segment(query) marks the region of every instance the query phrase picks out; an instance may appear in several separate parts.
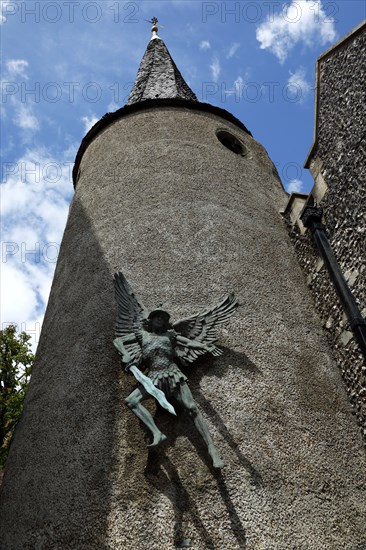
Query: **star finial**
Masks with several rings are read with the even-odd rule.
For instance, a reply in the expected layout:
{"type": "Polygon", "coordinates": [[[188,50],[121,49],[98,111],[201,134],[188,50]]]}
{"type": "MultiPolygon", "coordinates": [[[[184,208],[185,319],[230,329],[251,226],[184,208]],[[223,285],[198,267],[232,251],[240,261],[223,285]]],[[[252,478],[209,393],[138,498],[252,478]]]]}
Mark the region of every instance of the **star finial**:
{"type": "Polygon", "coordinates": [[[152,29],[151,27],[152,34],[153,34],[151,39],[159,38],[158,33],[157,35],[158,30],[157,23],[158,23],[158,19],[155,17],[154,17],[150,20],[144,20],[152,24],[152,29]]]}

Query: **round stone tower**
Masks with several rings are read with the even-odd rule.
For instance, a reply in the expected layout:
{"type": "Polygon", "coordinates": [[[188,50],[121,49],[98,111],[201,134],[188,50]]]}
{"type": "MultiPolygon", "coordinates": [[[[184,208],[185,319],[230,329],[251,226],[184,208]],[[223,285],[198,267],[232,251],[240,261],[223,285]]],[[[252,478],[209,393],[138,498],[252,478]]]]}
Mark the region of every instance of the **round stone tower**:
{"type": "Polygon", "coordinates": [[[182,78],[156,28],[144,56],[127,106],[102,118],[83,139],[75,164],[75,193],[64,235],[24,413],[16,431],[6,469],[1,498],[1,547],[7,550],[32,549],[171,549],[182,546],[197,549],[357,549],[366,543],[365,510],[365,454],[347,399],[280,213],[288,200],[271,159],[240,121],[222,109],[199,102],[182,78]],[[156,451],[147,451],[148,436],[123,402],[135,384],[131,376],[124,372],[113,344],[116,310],[112,274],[121,270],[141,301],[152,310],[161,301],[174,320],[194,314],[220,301],[229,292],[235,292],[241,306],[221,331],[218,343],[225,353],[217,358],[205,357],[185,370],[192,391],[226,466],[221,472],[214,471],[193,424],[181,414],[176,419],[150,402],[148,407],[169,440],[156,451]]]}

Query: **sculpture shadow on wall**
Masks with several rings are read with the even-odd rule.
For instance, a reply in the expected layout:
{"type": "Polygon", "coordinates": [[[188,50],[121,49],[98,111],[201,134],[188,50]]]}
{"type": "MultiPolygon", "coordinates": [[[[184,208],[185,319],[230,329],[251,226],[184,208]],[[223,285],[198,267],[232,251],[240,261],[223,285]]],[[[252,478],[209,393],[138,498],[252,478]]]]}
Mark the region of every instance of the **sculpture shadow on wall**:
{"type": "MultiPolygon", "coordinates": [[[[185,514],[189,516],[207,549],[213,550],[217,547],[211,534],[204,524],[200,517],[199,511],[193,499],[185,488],[175,467],[165,454],[161,453],[159,462],[161,467],[154,474],[151,470],[147,470],[146,475],[147,480],[158,490],[171,500],[173,505],[175,516],[174,535],[175,533],[175,543],[177,547],[191,546],[190,541],[184,528],[184,520],[185,514]]],[[[217,475],[216,478],[218,488],[222,499],[226,506],[227,512],[230,519],[232,531],[237,540],[238,548],[245,550],[246,546],[246,535],[245,530],[237,513],[234,505],[231,499],[224,479],[221,475],[217,475]]],[[[151,461],[155,461],[155,452],[148,455],[151,461]]]]}
{"type": "MultiPolygon", "coordinates": [[[[211,535],[205,527],[200,517],[199,511],[193,499],[185,488],[176,468],[168,457],[165,451],[174,446],[176,438],[182,436],[190,440],[201,460],[208,466],[216,480],[217,486],[221,499],[225,506],[231,523],[232,532],[237,540],[239,548],[246,548],[246,534],[227,487],[225,479],[220,470],[214,470],[207,454],[207,450],[200,438],[191,419],[181,411],[178,403],[173,402],[178,414],[178,419],[173,422],[170,415],[159,406],[156,411],[155,420],[168,437],[167,442],[160,448],[149,451],[145,474],[147,481],[172,501],[175,514],[175,541],[185,541],[184,524],[184,518],[187,514],[191,519],[207,548],[215,548],[214,542],[211,535]]],[[[244,376],[252,378],[262,373],[244,354],[227,349],[223,349],[225,355],[217,361],[206,359],[197,361],[196,365],[185,372],[192,382],[193,393],[199,407],[205,416],[210,418],[227,444],[235,453],[239,463],[249,472],[251,485],[262,486],[262,478],[250,461],[244,456],[234,438],[229,431],[220,415],[216,412],[213,406],[202,394],[199,390],[199,382],[204,375],[223,377],[232,363],[239,366],[244,376]]]]}
{"type": "MultiPolygon", "coordinates": [[[[231,363],[238,364],[243,372],[243,376],[250,377],[261,375],[261,371],[244,353],[240,353],[221,346],[224,354],[218,361],[211,358],[198,359],[194,367],[182,369],[189,378],[189,382],[192,389],[193,396],[204,415],[210,418],[223,438],[236,455],[239,462],[249,473],[251,485],[262,486],[262,479],[260,474],[240,450],[238,445],[234,438],[227,428],[222,418],[199,389],[199,383],[203,376],[216,376],[220,378],[224,377],[228,368],[232,368],[231,363]]],[[[174,405],[178,412],[178,420],[172,419],[171,415],[158,405],[156,411],[154,420],[168,436],[168,440],[164,447],[171,446],[176,437],[180,435],[188,437],[205,463],[212,469],[211,463],[207,454],[207,450],[193,424],[192,420],[182,413],[178,403],[174,401],[174,405]]]]}
{"type": "Polygon", "coordinates": [[[210,357],[205,360],[205,366],[202,360],[197,362],[197,367],[191,369],[190,379],[192,386],[195,386],[193,392],[196,400],[200,408],[216,427],[223,438],[236,455],[239,462],[249,473],[251,485],[262,486],[262,479],[260,474],[248,459],[244,456],[234,438],[227,428],[223,420],[203,393],[198,389],[200,380],[204,376],[216,376],[220,378],[224,377],[226,372],[230,368],[235,368],[240,369],[244,377],[253,379],[257,376],[262,374],[261,370],[243,353],[239,352],[220,346],[225,354],[217,361],[210,357]],[[232,363],[237,366],[231,367],[232,363]]]}
{"type": "Polygon", "coordinates": [[[164,451],[149,451],[148,462],[145,472],[147,481],[171,500],[175,516],[174,533],[174,542],[177,547],[187,547],[191,546],[187,533],[184,528],[184,518],[188,514],[207,550],[215,550],[215,546],[213,538],[201,519],[199,511],[193,499],[185,488],[180,478],[176,468],[165,454],[164,451]]]}

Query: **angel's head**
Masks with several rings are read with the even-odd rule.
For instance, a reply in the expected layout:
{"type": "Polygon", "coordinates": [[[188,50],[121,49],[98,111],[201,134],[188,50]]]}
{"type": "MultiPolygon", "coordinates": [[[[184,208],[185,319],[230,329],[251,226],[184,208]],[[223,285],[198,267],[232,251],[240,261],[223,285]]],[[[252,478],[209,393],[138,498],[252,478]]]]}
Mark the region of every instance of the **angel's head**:
{"type": "Polygon", "coordinates": [[[156,333],[161,333],[165,332],[173,326],[170,323],[170,314],[161,308],[157,308],[151,312],[148,317],[147,324],[147,330],[156,333]]]}

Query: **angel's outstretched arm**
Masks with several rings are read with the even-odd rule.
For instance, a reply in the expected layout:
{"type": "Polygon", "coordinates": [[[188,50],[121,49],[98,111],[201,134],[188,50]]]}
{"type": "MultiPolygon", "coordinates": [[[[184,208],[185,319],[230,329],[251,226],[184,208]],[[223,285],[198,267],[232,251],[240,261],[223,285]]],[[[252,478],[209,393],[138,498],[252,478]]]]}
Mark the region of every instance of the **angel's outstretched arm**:
{"type": "Polygon", "coordinates": [[[121,354],[122,356],[122,362],[128,364],[132,359],[130,354],[126,348],[124,344],[133,344],[138,342],[136,335],[133,333],[131,333],[124,336],[115,339],[113,342],[114,345],[121,354]]]}
{"type": "Polygon", "coordinates": [[[176,338],[177,343],[192,349],[198,349],[206,351],[211,353],[216,356],[222,355],[223,354],[222,350],[221,350],[214,345],[212,344],[206,344],[195,340],[191,340],[178,334],[176,338]]]}

